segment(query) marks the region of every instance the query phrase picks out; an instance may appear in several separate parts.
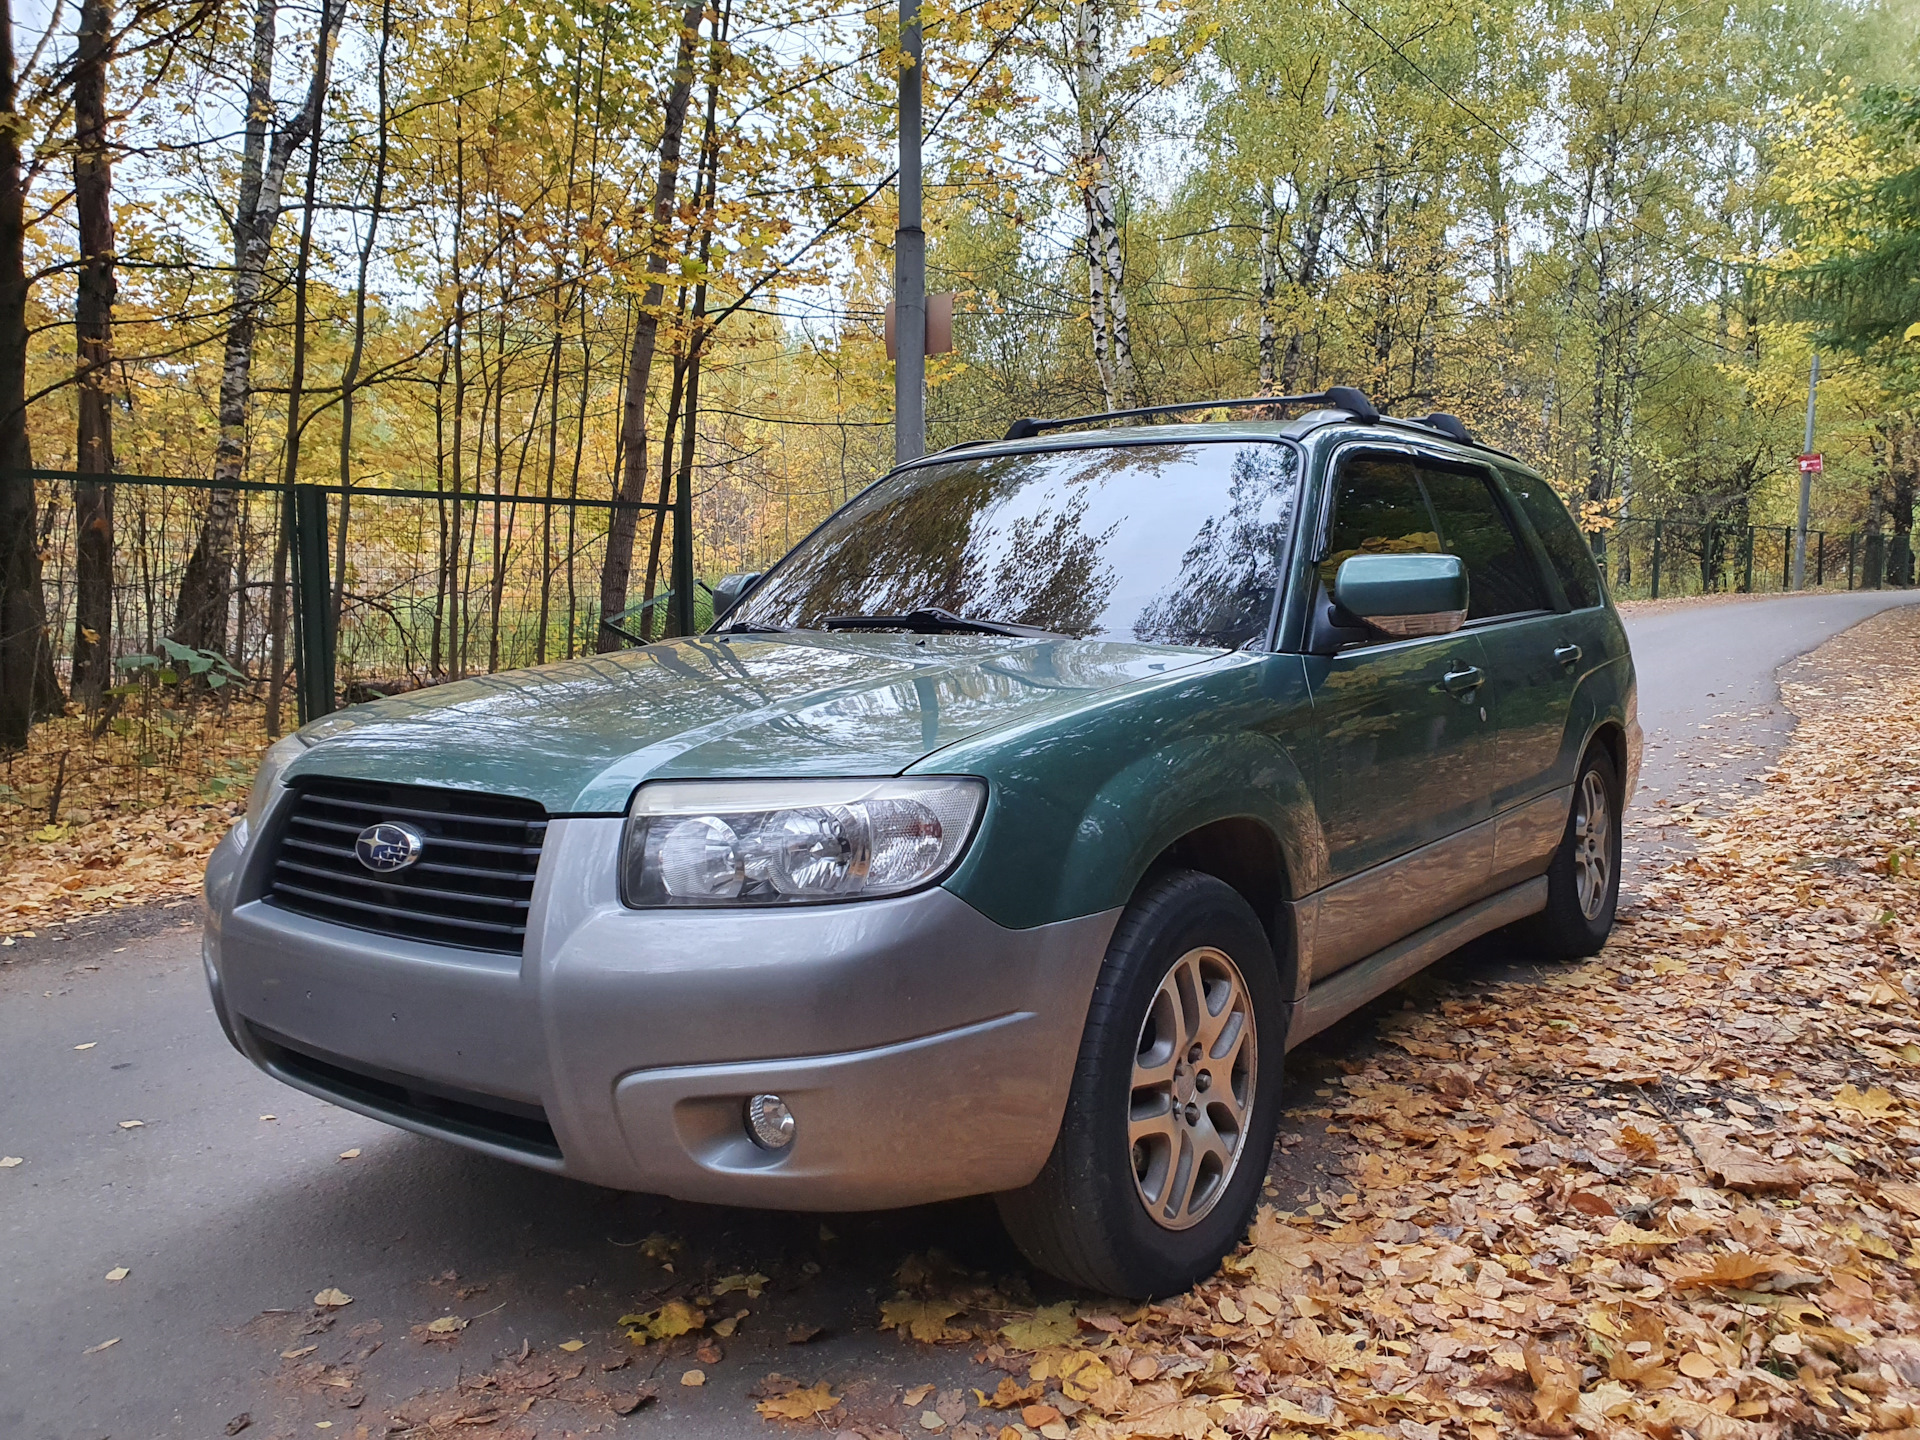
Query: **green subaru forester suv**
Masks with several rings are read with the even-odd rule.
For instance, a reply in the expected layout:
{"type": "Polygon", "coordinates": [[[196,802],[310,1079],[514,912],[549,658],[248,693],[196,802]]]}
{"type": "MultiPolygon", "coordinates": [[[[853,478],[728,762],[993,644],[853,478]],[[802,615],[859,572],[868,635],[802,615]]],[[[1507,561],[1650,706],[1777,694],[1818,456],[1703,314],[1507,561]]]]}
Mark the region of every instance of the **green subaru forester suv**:
{"type": "Polygon", "coordinates": [[[1038,1267],[1109,1294],[1167,1295],[1208,1273],[1245,1232],[1271,1154],[1286,1050],[1475,936],[1510,926],[1537,957],[1592,954],[1609,934],[1619,883],[1621,810],[1634,788],[1641,744],[1629,645],[1582,536],[1545,481],[1447,416],[1394,420],[1351,389],[1261,404],[1298,418],[1165,425],[1154,412],[1015,425],[1005,441],[956,447],[899,469],[851,500],[766,574],[721,582],[718,623],[704,635],[437,687],[331,714],[270,749],[242,820],[209,862],[205,962],[217,1014],[234,1046],[283,1082],[396,1125],[592,1183],[732,1205],[850,1211],[993,1193],[1013,1237],[1038,1267]]]}

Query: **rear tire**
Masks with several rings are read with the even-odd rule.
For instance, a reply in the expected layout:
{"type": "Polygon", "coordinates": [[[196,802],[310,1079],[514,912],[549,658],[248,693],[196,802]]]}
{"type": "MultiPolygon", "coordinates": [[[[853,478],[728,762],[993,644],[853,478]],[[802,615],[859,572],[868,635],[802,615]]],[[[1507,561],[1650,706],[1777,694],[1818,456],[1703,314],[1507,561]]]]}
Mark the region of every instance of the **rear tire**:
{"type": "Polygon", "coordinates": [[[1617,906],[1622,855],[1621,788],[1612,756],[1598,744],[1585,755],[1576,783],[1565,835],[1548,869],[1549,895],[1546,909],[1525,926],[1526,936],[1555,959],[1580,959],[1599,953],[1609,937],[1617,906]]]}
{"type": "Polygon", "coordinates": [[[1028,1187],[995,1197],[1005,1226],[1030,1262],[1060,1278],[1103,1294],[1144,1298],[1177,1294],[1211,1273],[1245,1234],[1267,1169],[1277,1125],[1288,1011],[1271,948],[1254,911],[1238,893],[1215,877],[1182,870],[1145,883],[1120,920],[1095,987],[1061,1130],[1043,1171],[1028,1187]]]}

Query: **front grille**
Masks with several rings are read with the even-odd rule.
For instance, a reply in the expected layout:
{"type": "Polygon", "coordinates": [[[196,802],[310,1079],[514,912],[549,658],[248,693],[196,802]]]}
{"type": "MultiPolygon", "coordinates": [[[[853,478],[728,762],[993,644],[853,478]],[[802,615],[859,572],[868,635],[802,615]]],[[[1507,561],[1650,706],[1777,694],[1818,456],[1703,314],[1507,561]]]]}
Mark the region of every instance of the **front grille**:
{"type": "Polygon", "coordinates": [[[440,1131],[492,1143],[549,1159],[562,1159],[558,1143],[541,1107],[445,1086],[362,1065],[297,1044],[272,1031],[250,1023],[246,1027],[273,1070],[325,1093],[394,1119],[412,1121],[440,1131]]]}
{"type": "Polygon", "coordinates": [[[304,783],[290,796],[265,899],[274,905],[307,916],[378,933],[470,949],[518,955],[523,948],[536,869],[547,823],[542,806],[524,799],[431,788],[318,778],[304,783]],[[401,822],[419,831],[426,842],[420,859],[403,870],[381,874],[365,868],[355,854],[355,841],[363,830],[380,822],[401,822]]]}

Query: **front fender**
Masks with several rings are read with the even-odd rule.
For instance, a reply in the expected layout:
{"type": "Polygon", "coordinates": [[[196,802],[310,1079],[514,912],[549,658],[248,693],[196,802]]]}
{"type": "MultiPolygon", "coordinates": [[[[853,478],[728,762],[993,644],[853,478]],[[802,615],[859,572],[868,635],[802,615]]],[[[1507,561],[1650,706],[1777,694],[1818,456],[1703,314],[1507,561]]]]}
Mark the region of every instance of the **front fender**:
{"type": "Polygon", "coordinates": [[[1002,926],[1021,929],[1124,906],[1154,859],[1179,838],[1214,821],[1245,818],[1266,827],[1279,845],[1288,893],[1305,893],[1326,881],[1326,845],[1295,753],[1312,722],[1311,697],[1297,656],[1234,656],[1194,673],[1112,696],[1045,723],[970,741],[922,762],[927,771],[984,775],[991,787],[983,828],[947,886],[1002,926]]]}

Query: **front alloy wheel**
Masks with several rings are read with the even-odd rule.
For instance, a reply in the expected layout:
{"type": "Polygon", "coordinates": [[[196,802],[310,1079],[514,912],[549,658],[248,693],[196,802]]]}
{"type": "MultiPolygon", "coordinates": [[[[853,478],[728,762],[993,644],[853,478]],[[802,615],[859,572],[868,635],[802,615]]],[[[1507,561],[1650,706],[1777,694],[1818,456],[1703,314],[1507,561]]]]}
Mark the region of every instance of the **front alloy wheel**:
{"type": "Polygon", "coordinates": [[[1162,979],[1140,1030],[1133,1067],[1128,1129],[1130,1157],[1139,1199],[1156,1224],[1170,1230],[1183,1230],[1204,1218],[1225,1193],[1245,1144],[1257,1073],[1257,1028],[1246,984],[1230,956],[1215,947],[1199,947],[1181,956],[1162,979]]]}
{"type": "Polygon", "coordinates": [[[1116,927],[1096,982],[1059,1134],[1046,1164],[1031,1185],[996,1197],[1007,1229],[1031,1263],[1067,1281],[1107,1294],[1137,1297],[1170,1296],[1210,1274],[1246,1233],[1277,1128],[1288,1007],[1267,935],[1246,899],[1221,880],[1198,872],[1175,871],[1145,880],[1116,927]]]}

